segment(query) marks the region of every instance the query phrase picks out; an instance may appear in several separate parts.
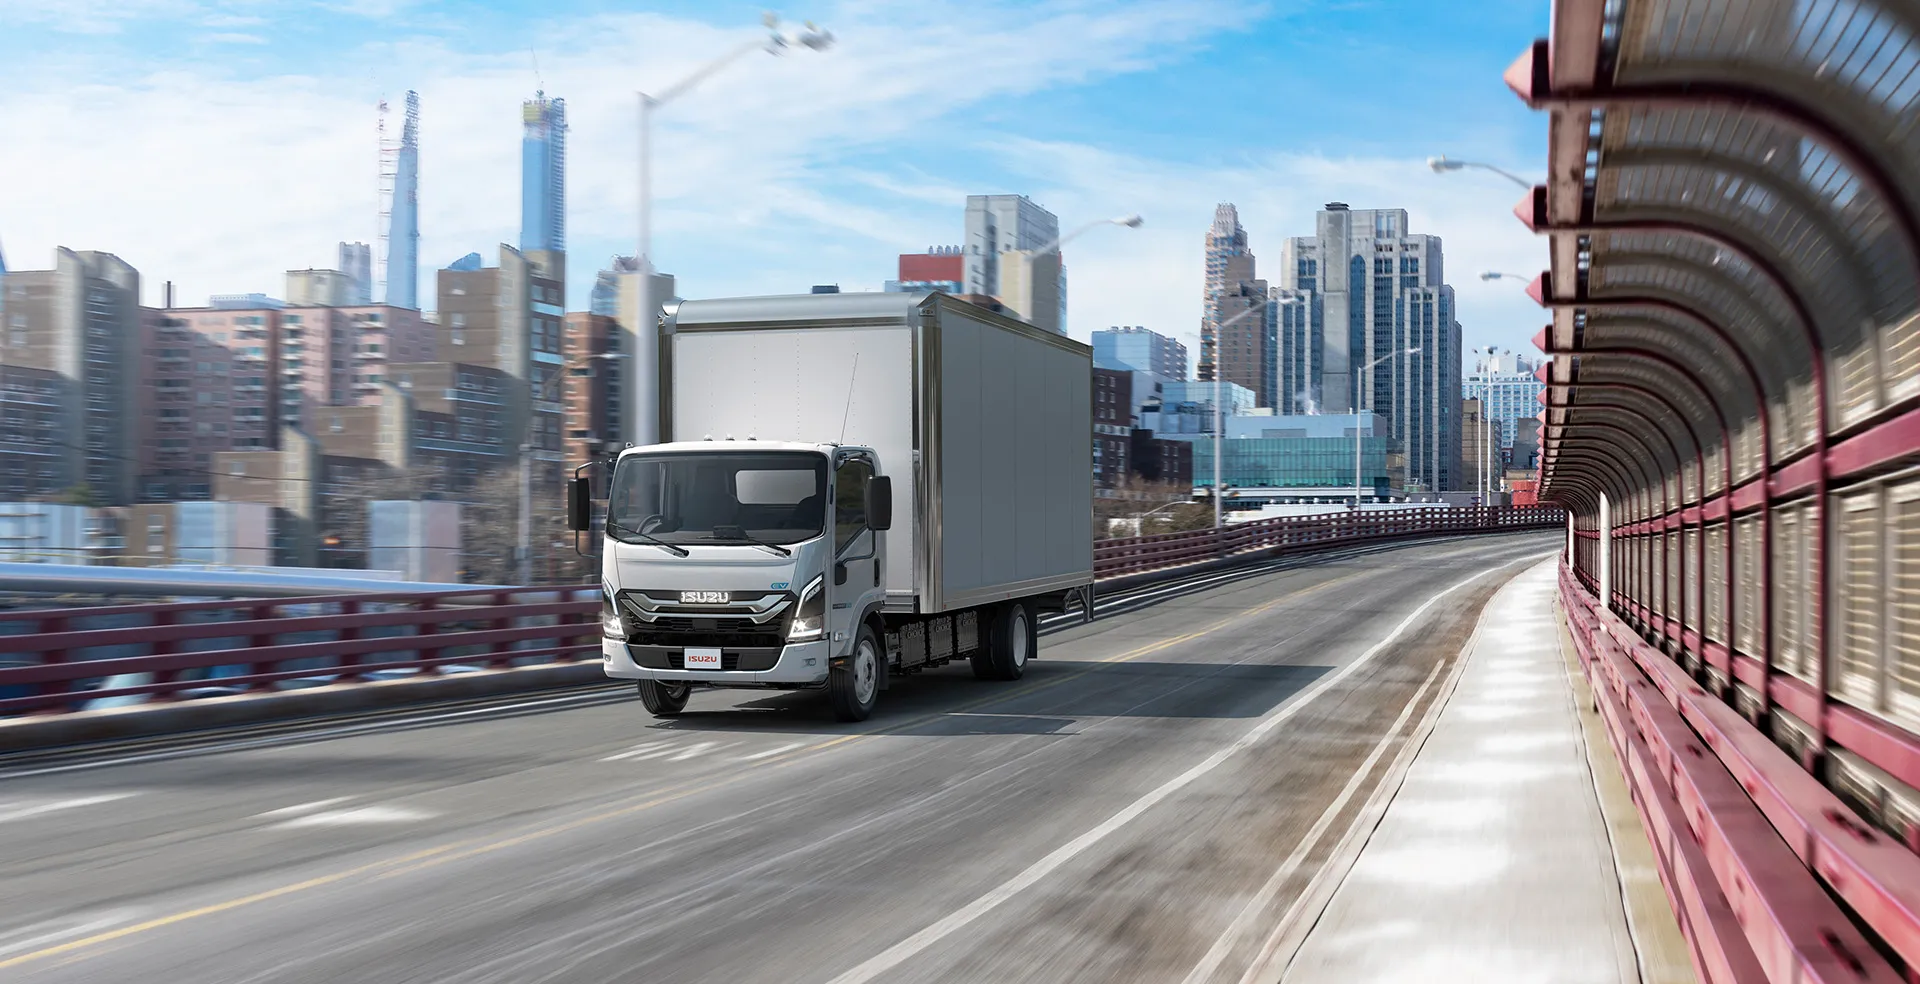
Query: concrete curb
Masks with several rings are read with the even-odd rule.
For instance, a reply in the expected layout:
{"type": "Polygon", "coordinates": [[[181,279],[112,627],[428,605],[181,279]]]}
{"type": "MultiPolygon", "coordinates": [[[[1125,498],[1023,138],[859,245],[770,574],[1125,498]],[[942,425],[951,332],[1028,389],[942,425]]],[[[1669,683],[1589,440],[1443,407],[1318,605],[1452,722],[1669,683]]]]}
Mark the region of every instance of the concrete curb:
{"type": "Polygon", "coordinates": [[[607,680],[598,660],[485,670],[440,676],[324,686],[308,689],[134,706],[0,720],[0,754],[108,741],[176,734],[273,721],[282,721],[431,702],[578,686],[607,680]]]}

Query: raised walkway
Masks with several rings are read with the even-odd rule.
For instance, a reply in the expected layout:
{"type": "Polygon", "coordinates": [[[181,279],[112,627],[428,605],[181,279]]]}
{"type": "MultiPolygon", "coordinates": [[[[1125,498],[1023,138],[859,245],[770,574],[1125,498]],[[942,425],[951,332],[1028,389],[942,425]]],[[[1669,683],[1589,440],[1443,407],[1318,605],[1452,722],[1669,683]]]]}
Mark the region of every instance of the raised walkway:
{"type": "Polygon", "coordinates": [[[1364,982],[1529,982],[1678,984],[1695,980],[1686,948],[1658,880],[1647,840],[1593,712],[1590,695],[1569,656],[1561,617],[1555,609],[1555,567],[1550,561],[1530,569],[1503,587],[1489,603],[1454,691],[1376,826],[1347,858],[1330,864],[1330,897],[1287,963],[1267,976],[1291,984],[1360,984],[1364,982]]]}

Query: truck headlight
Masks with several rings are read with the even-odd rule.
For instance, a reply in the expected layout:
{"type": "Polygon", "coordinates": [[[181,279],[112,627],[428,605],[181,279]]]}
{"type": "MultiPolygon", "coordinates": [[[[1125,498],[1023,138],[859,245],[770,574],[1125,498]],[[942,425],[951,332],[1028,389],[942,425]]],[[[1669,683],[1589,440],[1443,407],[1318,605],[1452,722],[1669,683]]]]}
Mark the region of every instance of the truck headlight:
{"type": "Polygon", "coordinates": [[[824,636],[825,614],[824,575],[814,578],[803,591],[792,622],[788,638],[790,642],[814,641],[824,636]]]}
{"type": "Polygon", "coordinates": [[[603,584],[603,602],[601,612],[601,622],[603,637],[615,640],[625,640],[627,636],[626,626],[615,602],[612,590],[603,584]]]}

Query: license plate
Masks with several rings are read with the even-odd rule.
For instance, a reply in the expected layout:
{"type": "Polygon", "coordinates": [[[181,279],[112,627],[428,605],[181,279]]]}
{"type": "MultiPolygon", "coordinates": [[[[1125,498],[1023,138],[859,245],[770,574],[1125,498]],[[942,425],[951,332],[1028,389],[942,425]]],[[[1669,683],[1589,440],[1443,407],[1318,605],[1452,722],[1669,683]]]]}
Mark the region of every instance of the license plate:
{"type": "Polygon", "coordinates": [[[717,648],[687,648],[684,652],[683,666],[687,669],[711,669],[718,670],[722,668],[722,651],[717,648]]]}
{"type": "Polygon", "coordinates": [[[724,591],[682,591],[680,595],[680,603],[692,605],[708,605],[727,604],[730,599],[729,593],[724,591]]]}

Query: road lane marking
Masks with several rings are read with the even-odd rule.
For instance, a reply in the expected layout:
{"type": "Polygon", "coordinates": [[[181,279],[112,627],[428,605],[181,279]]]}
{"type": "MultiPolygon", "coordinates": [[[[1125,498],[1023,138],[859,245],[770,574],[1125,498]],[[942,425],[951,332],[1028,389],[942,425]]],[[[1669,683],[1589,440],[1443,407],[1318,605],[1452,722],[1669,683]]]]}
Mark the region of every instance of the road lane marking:
{"type": "Polygon", "coordinates": [[[378,804],[338,810],[327,810],[297,817],[273,825],[268,829],[299,829],[328,826],[359,826],[417,822],[435,818],[438,813],[410,807],[378,804]]]}
{"type": "Polygon", "coordinates": [[[803,747],[805,743],[797,742],[787,744],[765,751],[748,755],[739,756],[735,761],[742,762],[751,762],[779,755],[785,752],[803,747]]]}
{"type": "MultiPolygon", "coordinates": [[[[1295,875],[1376,766],[1411,717],[1420,700],[1448,664],[1443,661],[1436,663],[1426,679],[1408,701],[1395,721],[1325,811],[1274,873],[1248,901],[1202,959],[1184,980],[1182,984],[1202,984],[1213,976],[1234,946],[1264,912],[1287,882],[1295,875]]],[[[1403,752],[1376,786],[1376,791],[1386,783],[1408,750],[1424,742],[1422,729],[1428,727],[1445,705],[1471,650],[1471,641],[1455,659],[1448,679],[1420,722],[1402,745],[1403,752]]],[[[1356,820],[1365,820],[1364,811],[1356,820]]]]}
{"type": "Polygon", "coordinates": [[[1517,560],[1487,568],[1436,593],[1398,623],[1382,640],[1290,701],[1268,713],[1236,741],[1140,797],[1098,825],[1076,837],[970,903],[831,980],[830,984],[863,984],[895,968],[1020,894],[1172,795],[1206,775],[1237,754],[1260,741],[1320,696],[1372,661],[1440,600],[1486,575],[1523,561],[1517,560]]]}
{"type": "Polygon", "coordinates": [[[737,742],[723,744],[711,741],[704,741],[693,745],[669,757],[666,761],[675,762],[684,761],[707,754],[712,751],[722,750],[735,746],[737,742]]]}
{"type": "Polygon", "coordinates": [[[260,819],[298,816],[319,811],[352,800],[353,796],[342,796],[296,804],[264,812],[257,815],[260,819]]]}
{"type": "Polygon", "coordinates": [[[671,739],[643,743],[632,747],[624,751],[603,757],[598,761],[605,762],[613,762],[627,760],[651,751],[670,745],[671,739]]]}
{"type": "Polygon", "coordinates": [[[30,948],[41,946],[51,941],[84,933],[92,933],[132,918],[134,910],[106,912],[96,917],[75,922],[73,917],[46,921],[21,927],[0,935],[0,957],[30,948]]]}
{"type": "MultiPolygon", "coordinates": [[[[365,876],[379,880],[501,850],[643,812],[702,793],[724,789],[771,770],[814,758],[825,751],[854,742],[907,731],[948,715],[1025,697],[1077,680],[1091,671],[1081,671],[1041,684],[928,713],[877,730],[841,736],[780,756],[763,760],[752,769],[715,780],[666,786],[630,803],[564,823],[534,827],[520,834],[489,841],[485,836],[458,840],[401,856],[375,861],[254,893],[185,910],[0,960],[0,970],[75,953],[92,947],[365,876]]],[[[1304,587],[1215,622],[1206,628],[1133,649],[1115,657],[1077,662],[1102,663],[1126,662],[1177,644],[1206,636],[1286,601],[1297,599],[1377,571],[1363,570],[1304,587]]]]}
{"type": "Polygon", "coordinates": [[[24,803],[20,801],[0,801],[0,823],[22,820],[57,812],[97,805],[132,797],[137,794],[130,792],[119,792],[84,796],[38,803],[24,803]]]}

